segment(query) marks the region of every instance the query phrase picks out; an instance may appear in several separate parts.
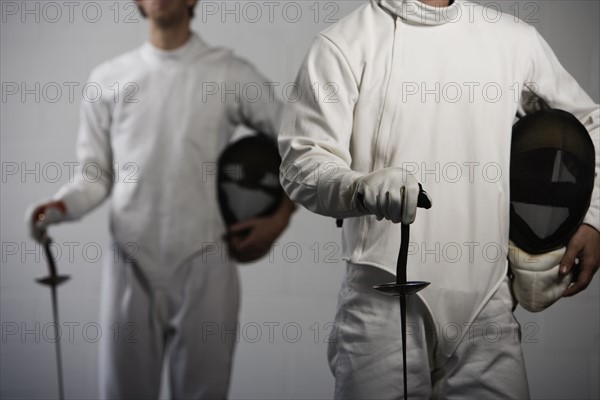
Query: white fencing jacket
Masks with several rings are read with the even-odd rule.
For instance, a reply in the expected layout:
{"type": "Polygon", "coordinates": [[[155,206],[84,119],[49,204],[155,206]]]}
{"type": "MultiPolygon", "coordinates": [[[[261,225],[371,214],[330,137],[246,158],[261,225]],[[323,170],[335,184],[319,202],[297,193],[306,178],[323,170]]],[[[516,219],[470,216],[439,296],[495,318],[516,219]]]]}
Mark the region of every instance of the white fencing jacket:
{"type": "Polygon", "coordinates": [[[218,156],[230,139],[237,125],[243,124],[276,138],[281,120],[281,103],[270,94],[266,79],[247,62],[233,55],[229,49],[208,47],[195,33],[182,47],[171,51],[160,50],[148,42],[139,48],[100,65],[91,74],[90,83],[100,88],[101,96],[98,102],[90,93],[91,100],[82,100],[77,152],[80,168],[74,181],[61,189],[55,197],[65,202],[69,219],[77,219],[95,207],[111,194],[111,231],[117,243],[133,255],[150,279],[161,279],[188,258],[204,249],[211,252],[223,251],[221,237],[225,230],[218,208],[216,189],[216,169],[218,156]]]}
{"type": "MultiPolygon", "coordinates": [[[[287,109],[279,142],[283,159],[281,181],[290,198],[317,213],[345,219],[343,230],[344,257],[353,263],[371,265],[394,273],[400,244],[400,226],[368,216],[362,216],[353,199],[356,178],[362,174],[392,166],[403,167],[414,174],[434,200],[431,210],[419,210],[411,231],[408,264],[408,279],[432,281],[430,287],[420,293],[432,311],[442,333],[451,337],[438,350],[446,355],[451,354],[460,337],[506,275],[509,228],[509,167],[512,123],[519,109],[527,109],[523,93],[533,89],[553,107],[566,110],[578,117],[592,135],[595,146],[599,148],[599,108],[562,67],[550,48],[534,28],[507,14],[493,20],[480,5],[460,0],[445,8],[430,7],[417,0],[373,0],[322,32],[312,45],[297,77],[298,103],[287,109]]],[[[597,179],[592,202],[585,222],[600,230],[600,194],[597,179]]]]}

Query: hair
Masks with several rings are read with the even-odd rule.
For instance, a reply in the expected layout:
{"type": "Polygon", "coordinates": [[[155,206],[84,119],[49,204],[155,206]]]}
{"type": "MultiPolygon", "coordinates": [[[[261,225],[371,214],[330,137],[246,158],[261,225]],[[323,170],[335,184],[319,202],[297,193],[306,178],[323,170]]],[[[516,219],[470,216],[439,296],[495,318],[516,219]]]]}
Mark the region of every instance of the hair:
{"type": "MultiPolygon", "coordinates": [[[[197,3],[196,1],[192,6],[188,7],[188,13],[191,20],[194,16],[194,10],[197,3]]],[[[142,17],[146,18],[146,15],[142,7],[138,5],[138,9],[142,17]]]]}

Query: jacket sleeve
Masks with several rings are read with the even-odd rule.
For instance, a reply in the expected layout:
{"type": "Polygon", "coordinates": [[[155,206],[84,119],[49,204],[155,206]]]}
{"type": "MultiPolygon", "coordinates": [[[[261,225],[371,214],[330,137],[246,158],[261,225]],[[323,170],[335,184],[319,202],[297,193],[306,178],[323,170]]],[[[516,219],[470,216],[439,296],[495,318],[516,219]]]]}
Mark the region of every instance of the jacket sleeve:
{"type": "MultiPolygon", "coordinates": [[[[589,132],[595,147],[596,162],[594,187],[590,206],[583,222],[600,231],[600,121],[600,107],[586,93],[560,63],[550,47],[537,31],[532,27],[531,58],[526,87],[526,91],[530,90],[536,92],[550,107],[567,111],[576,116],[589,132]]],[[[523,103],[523,108],[527,112],[528,105],[523,103]]]]}
{"type": "Polygon", "coordinates": [[[360,216],[361,212],[355,205],[356,178],[362,175],[351,169],[352,158],[350,151],[350,143],[353,130],[353,111],[359,95],[358,83],[346,58],[337,46],[321,34],[314,42],[300,70],[290,99],[297,101],[287,101],[279,142],[282,164],[280,174],[281,184],[291,199],[316,213],[337,218],[360,216]]]}
{"type": "Polygon", "coordinates": [[[276,94],[280,86],[275,82],[271,82],[261,74],[247,61],[234,57],[229,69],[225,86],[231,91],[231,95],[226,94],[224,98],[229,102],[228,112],[230,121],[235,125],[242,124],[257,131],[261,132],[276,140],[280,131],[283,108],[283,103],[276,94]]]}
{"type": "MultiPolygon", "coordinates": [[[[76,153],[78,162],[73,179],[59,190],[54,197],[55,200],[62,200],[65,204],[67,213],[66,218],[70,220],[76,220],[99,205],[110,193],[113,184],[112,155],[110,143],[110,106],[103,95],[97,102],[91,102],[85,98],[81,100],[80,111],[80,123],[76,148],[76,153]]],[[[94,73],[90,77],[90,82],[99,82],[94,73]]]]}

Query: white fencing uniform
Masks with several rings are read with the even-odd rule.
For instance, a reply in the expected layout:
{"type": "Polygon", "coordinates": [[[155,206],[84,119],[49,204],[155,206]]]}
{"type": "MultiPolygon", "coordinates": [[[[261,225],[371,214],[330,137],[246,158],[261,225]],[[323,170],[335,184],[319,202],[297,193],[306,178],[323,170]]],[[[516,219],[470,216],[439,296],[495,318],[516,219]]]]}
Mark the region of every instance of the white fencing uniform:
{"type": "MultiPolygon", "coordinates": [[[[412,227],[408,261],[408,279],[431,281],[430,287],[418,293],[439,328],[472,323],[503,284],[506,274],[509,225],[509,176],[511,129],[517,111],[529,108],[523,101],[525,92],[535,90],[550,106],[571,112],[585,125],[598,149],[600,116],[599,108],[562,67],[551,50],[534,28],[506,14],[491,21],[480,5],[459,0],[446,7],[431,7],[417,0],[391,1],[370,1],[322,33],[315,40],[300,70],[297,80],[299,93],[306,94],[317,85],[328,90],[320,96],[306,95],[286,113],[279,142],[283,160],[281,182],[291,199],[320,214],[345,219],[342,234],[344,257],[353,264],[372,266],[394,274],[400,241],[400,227],[388,221],[377,221],[374,216],[365,216],[355,203],[356,179],[364,174],[388,167],[401,167],[414,174],[433,200],[433,208],[419,211],[412,227]]],[[[438,368],[451,361],[463,341],[438,338],[432,355],[438,368]]],[[[584,222],[600,230],[600,192],[597,179],[591,205],[584,222]]],[[[488,379],[505,379],[503,370],[485,375],[488,379]]],[[[378,369],[374,364],[371,374],[388,374],[387,368],[378,369]]],[[[365,370],[353,370],[351,375],[358,379],[365,370]]],[[[379,392],[364,395],[375,397],[383,394],[379,392]]],[[[499,352],[505,351],[505,346],[495,346],[499,352]]],[[[374,345],[386,345],[374,339],[374,345]]]]}
{"type": "Polygon", "coordinates": [[[251,65],[233,55],[230,50],[208,47],[195,33],[181,48],[170,51],[160,50],[149,43],[101,65],[91,73],[90,82],[100,95],[98,99],[92,94],[82,101],[77,153],[81,168],[74,182],[62,188],[55,197],[65,201],[68,219],[78,219],[110,195],[111,203],[110,216],[112,237],[131,259],[107,259],[103,277],[101,314],[104,327],[115,324],[129,332],[116,341],[104,341],[101,345],[101,396],[113,398],[157,398],[163,352],[167,342],[173,344],[171,359],[171,389],[175,398],[205,398],[226,397],[234,342],[215,338],[213,328],[225,323],[227,332],[237,319],[239,298],[237,272],[220,238],[226,231],[219,213],[216,190],[217,158],[240,123],[274,137],[279,128],[281,103],[269,95],[267,81],[251,65]],[[204,343],[200,338],[204,328],[213,333],[204,343]],[[138,341],[125,341],[127,334],[138,341]]]}
{"type": "Polygon", "coordinates": [[[210,256],[199,256],[178,266],[172,275],[159,282],[150,282],[144,275],[143,268],[129,260],[125,254],[119,253],[115,259],[105,260],[102,279],[101,308],[100,316],[103,326],[110,335],[100,341],[99,353],[100,367],[100,399],[157,399],[161,378],[161,369],[167,346],[170,346],[168,363],[169,367],[170,393],[173,399],[222,399],[227,397],[233,351],[238,338],[237,327],[239,304],[239,286],[237,268],[233,263],[223,262],[221,254],[210,256]]]}
{"type": "MultiPolygon", "coordinates": [[[[475,320],[466,325],[450,324],[442,326],[436,324],[434,316],[420,296],[409,296],[407,300],[407,370],[408,392],[411,398],[426,399],[474,399],[497,398],[523,399],[530,398],[520,343],[521,336],[520,327],[512,312],[515,305],[511,296],[509,278],[505,277],[503,283],[486,304],[475,320]],[[433,356],[441,340],[458,344],[456,351],[447,359],[433,356]]],[[[393,281],[393,275],[380,269],[362,265],[349,264],[339,297],[338,309],[335,320],[335,335],[329,345],[329,357],[330,367],[336,379],[335,399],[401,399],[403,387],[400,309],[398,298],[374,292],[373,285],[393,281]]]]}

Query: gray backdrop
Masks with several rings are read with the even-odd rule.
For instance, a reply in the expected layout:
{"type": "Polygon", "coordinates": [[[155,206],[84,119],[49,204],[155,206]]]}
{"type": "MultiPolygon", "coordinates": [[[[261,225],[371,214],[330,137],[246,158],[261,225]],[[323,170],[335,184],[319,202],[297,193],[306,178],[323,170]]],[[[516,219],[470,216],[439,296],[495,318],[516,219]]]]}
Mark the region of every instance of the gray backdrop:
{"type": "MultiPolygon", "coordinates": [[[[52,194],[69,179],[78,122],[78,108],[82,89],[93,66],[143,43],[147,28],[130,1],[2,1],[1,44],[1,159],[2,163],[1,230],[2,258],[0,290],[2,333],[0,360],[0,397],[5,398],[51,398],[57,396],[49,290],[34,283],[33,279],[45,273],[45,263],[40,250],[27,236],[23,221],[26,206],[52,194]]],[[[231,398],[331,398],[334,382],[326,363],[326,344],[336,305],[336,297],[344,267],[340,259],[340,235],[332,220],[299,210],[269,259],[240,268],[243,290],[239,344],[237,348],[231,390],[231,398]]],[[[314,35],[363,3],[356,1],[238,2],[206,1],[199,4],[193,26],[209,44],[231,47],[282,87],[292,81],[314,35]]],[[[519,309],[517,313],[523,328],[523,342],[532,395],[541,399],[587,399],[600,397],[599,287],[597,276],[587,292],[563,301],[537,316],[519,309]]],[[[51,230],[61,252],[60,269],[73,277],[60,291],[66,393],[69,398],[96,398],[97,389],[97,342],[115,336],[114,327],[98,326],[99,277],[102,257],[112,256],[109,242],[106,205],[76,224],[65,224],[51,230]]],[[[490,19],[499,7],[537,26],[563,63],[594,99],[599,100],[599,1],[503,1],[490,4],[490,19]]]]}

